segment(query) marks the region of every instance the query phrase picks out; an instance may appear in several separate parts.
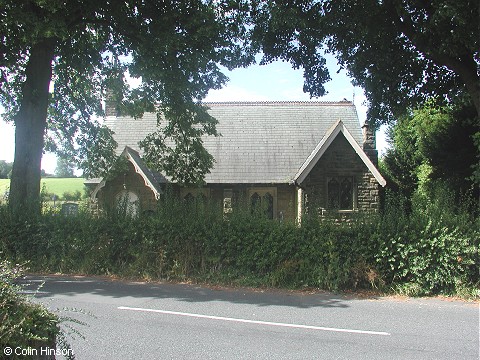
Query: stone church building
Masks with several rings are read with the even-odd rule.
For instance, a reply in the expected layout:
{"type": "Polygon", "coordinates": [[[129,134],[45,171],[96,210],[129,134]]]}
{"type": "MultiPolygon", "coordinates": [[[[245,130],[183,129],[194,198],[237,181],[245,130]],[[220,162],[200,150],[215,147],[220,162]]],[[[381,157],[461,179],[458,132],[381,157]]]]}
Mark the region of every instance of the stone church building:
{"type": "Polygon", "coordinates": [[[358,212],[376,212],[379,208],[379,188],[385,185],[385,180],[377,169],[377,153],[374,134],[366,125],[361,126],[355,107],[350,101],[335,102],[234,102],[206,103],[209,114],[218,120],[217,131],[221,136],[204,138],[204,146],[215,159],[214,166],[205,178],[205,185],[200,188],[183,187],[171,182],[169,178],[146,166],[141,157],[142,153],[137,143],[156,130],[157,116],[153,113],[147,113],[140,119],[118,115],[107,109],[106,125],[114,131],[114,137],[118,144],[118,155],[127,158],[128,170],[112,179],[99,179],[90,181],[92,200],[100,206],[113,206],[121,199],[126,199],[136,213],[155,211],[157,201],[161,201],[166,186],[171,186],[180,199],[191,201],[207,198],[223,207],[224,212],[232,212],[239,199],[245,199],[252,207],[260,204],[269,218],[288,221],[300,221],[302,214],[313,209],[321,214],[335,214],[346,215],[358,212]]]}

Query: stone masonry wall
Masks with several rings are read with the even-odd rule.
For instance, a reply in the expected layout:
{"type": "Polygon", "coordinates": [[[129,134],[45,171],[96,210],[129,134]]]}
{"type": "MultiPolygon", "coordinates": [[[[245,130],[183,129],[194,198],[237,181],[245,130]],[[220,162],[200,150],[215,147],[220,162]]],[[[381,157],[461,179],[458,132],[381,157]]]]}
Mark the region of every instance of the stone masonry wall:
{"type": "Polygon", "coordinates": [[[132,191],[137,195],[140,201],[140,211],[144,212],[145,211],[155,210],[156,206],[156,200],[153,191],[145,185],[145,181],[140,174],[136,173],[134,166],[128,161],[128,171],[117,175],[114,179],[107,181],[105,187],[101,189],[98,195],[98,200],[101,207],[113,207],[117,194],[124,190],[132,191]]]}
{"type": "Polygon", "coordinates": [[[212,200],[223,205],[224,189],[231,189],[233,197],[241,201],[245,201],[250,202],[247,198],[249,189],[253,189],[274,188],[276,193],[276,214],[273,215],[277,219],[281,219],[285,221],[295,221],[296,217],[295,190],[294,186],[285,184],[211,184],[206,187],[210,189],[210,196],[212,200]]]}
{"type": "Polygon", "coordinates": [[[363,212],[376,212],[379,208],[379,185],[374,177],[343,135],[340,133],[332,143],[312,170],[302,185],[305,187],[305,192],[307,196],[309,209],[310,207],[327,209],[327,186],[328,178],[335,177],[352,177],[354,182],[354,201],[353,210],[363,212]]]}

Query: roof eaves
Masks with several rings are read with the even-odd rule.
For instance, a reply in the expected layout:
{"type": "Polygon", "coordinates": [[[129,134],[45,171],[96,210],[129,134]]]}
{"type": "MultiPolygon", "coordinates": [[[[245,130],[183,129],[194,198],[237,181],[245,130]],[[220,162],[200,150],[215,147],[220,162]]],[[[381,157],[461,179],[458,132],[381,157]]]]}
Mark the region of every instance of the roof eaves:
{"type": "Polygon", "coordinates": [[[341,129],[343,124],[341,120],[337,120],[333,126],[329,129],[325,135],[305,161],[295,175],[293,179],[294,183],[302,183],[316,164],[326,150],[337,136],[341,129]]]}
{"type": "Polygon", "coordinates": [[[380,185],[383,187],[386,185],[386,181],[369,158],[365,153],[345,126],[341,120],[338,120],[330,129],[312,152],[299,170],[295,175],[293,179],[293,183],[301,184],[305,179],[316,164],[340,132],[344,133],[343,134],[354,150],[364,163],[380,185]]]}
{"type": "Polygon", "coordinates": [[[106,183],[105,179],[103,177],[92,192],[90,196],[93,202],[94,201],[95,203],[97,195],[100,190],[104,187],[105,187],[106,183]]]}
{"type": "Polygon", "coordinates": [[[351,101],[344,100],[342,101],[230,101],[208,102],[203,102],[199,104],[207,107],[212,106],[214,107],[219,106],[276,106],[274,107],[283,106],[323,106],[355,106],[351,101]]]}
{"type": "Polygon", "coordinates": [[[346,138],[352,146],[356,153],[357,153],[369,170],[374,176],[377,181],[382,187],[386,187],[386,181],[375,166],[370,159],[363,150],[354,139],[348,130],[348,129],[344,128],[343,133],[346,138]]]}
{"type": "Polygon", "coordinates": [[[126,146],[123,154],[127,157],[128,160],[132,163],[134,167],[136,172],[142,177],[144,181],[146,186],[150,188],[153,192],[157,200],[160,198],[161,190],[156,184],[155,178],[148,171],[148,169],[141,159],[138,152],[127,146],[126,146]]]}
{"type": "MultiPolygon", "coordinates": [[[[131,162],[134,167],[136,172],[144,179],[145,185],[151,189],[155,195],[156,199],[160,199],[161,189],[155,185],[156,182],[153,176],[142,169],[148,169],[143,162],[139,156],[138,152],[127,146],[125,146],[124,150],[120,156],[126,156],[127,160],[131,162]]],[[[91,199],[95,200],[99,191],[106,185],[106,178],[96,178],[97,184],[91,194],[91,199]]]]}

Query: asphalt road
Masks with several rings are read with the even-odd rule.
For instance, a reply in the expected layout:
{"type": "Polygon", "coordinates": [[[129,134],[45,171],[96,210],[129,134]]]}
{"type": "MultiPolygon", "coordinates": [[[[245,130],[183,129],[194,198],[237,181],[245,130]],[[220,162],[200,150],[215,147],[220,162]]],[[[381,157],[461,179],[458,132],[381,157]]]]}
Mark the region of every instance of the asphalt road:
{"type": "Polygon", "coordinates": [[[245,289],[218,289],[192,285],[161,283],[149,284],[80,277],[30,277],[26,293],[43,284],[34,297],[52,309],[62,309],[59,314],[83,321],[88,325],[70,324],[86,338],[75,335],[69,339],[77,359],[474,359],[479,360],[479,305],[472,303],[431,299],[360,299],[328,293],[302,294],[283,291],[262,292],[245,289]]]}

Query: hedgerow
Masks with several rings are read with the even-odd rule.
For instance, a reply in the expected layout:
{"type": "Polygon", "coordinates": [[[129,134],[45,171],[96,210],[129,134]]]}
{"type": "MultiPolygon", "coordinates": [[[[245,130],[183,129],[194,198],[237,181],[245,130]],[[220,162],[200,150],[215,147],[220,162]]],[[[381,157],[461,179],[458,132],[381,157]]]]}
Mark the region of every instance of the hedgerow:
{"type": "Polygon", "coordinates": [[[0,208],[0,243],[2,252],[15,262],[28,262],[32,271],[112,275],[137,278],[205,281],[232,284],[297,288],[310,287],[334,290],[361,288],[376,288],[406,293],[411,295],[468,293],[474,295],[479,282],[478,242],[480,237],[480,222],[468,212],[454,206],[443,193],[434,200],[420,196],[414,199],[413,211],[406,213],[401,203],[392,198],[387,200],[384,211],[380,215],[353,218],[348,224],[305,216],[300,227],[293,223],[273,221],[252,213],[247,209],[238,209],[226,217],[216,204],[185,204],[168,197],[159,203],[158,211],[153,215],[133,217],[115,211],[96,217],[83,210],[76,216],[65,216],[47,212],[39,218],[12,218],[5,208],[0,208]]]}
{"type": "Polygon", "coordinates": [[[59,321],[58,317],[39,304],[36,304],[28,300],[27,296],[20,294],[21,287],[15,284],[15,280],[21,275],[22,271],[18,265],[14,266],[5,259],[0,262],[0,347],[2,355],[12,349],[12,353],[8,357],[12,359],[23,358],[16,349],[21,349],[28,352],[31,349],[37,349],[44,347],[56,348],[56,339],[60,332],[58,325],[59,321]]]}

